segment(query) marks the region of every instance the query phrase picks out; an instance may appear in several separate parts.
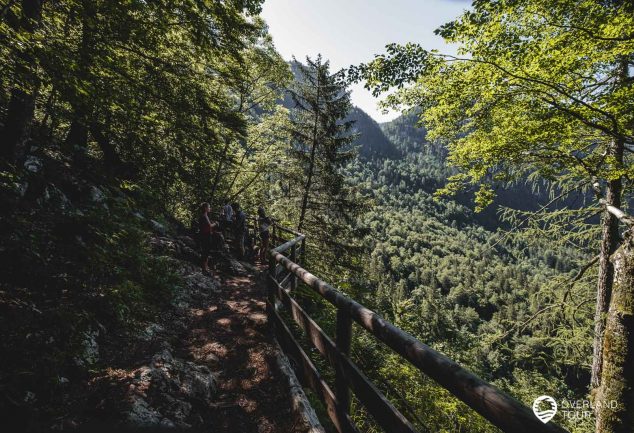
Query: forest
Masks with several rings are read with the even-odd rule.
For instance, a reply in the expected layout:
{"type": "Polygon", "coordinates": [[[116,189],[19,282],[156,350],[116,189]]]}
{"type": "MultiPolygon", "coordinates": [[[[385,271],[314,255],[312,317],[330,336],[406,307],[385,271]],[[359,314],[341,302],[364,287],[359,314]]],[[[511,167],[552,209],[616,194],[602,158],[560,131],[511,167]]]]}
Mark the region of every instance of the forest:
{"type": "MultiPolygon", "coordinates": [[[[391,44],[366,62],[336,70],[325,56],[283,58],[262,15],[264,0],[107,1],[103,0],[0,0],[0,413],[8,431],[164,431],[304,432],[261,393],[257,421],[246,403],[228,402],[229,386],[261,373],[256,364],[239,372],[217,351],[212,361],[200,361],[195,352],[222,343],[239,356],[255,358],[252,347],[243,350],[235,337],[197,344],[201,328],[224,333],[222,319],[198,323],[195,315],[213,314],[218,305],[256,305],[265,317],[266,293],[259,287],[271,265],[268,223],[306,236],[302,266],[410,335],[534,410],[536,398],[546,395],[560,404],[551,424],[573,433],[634,433],[634,249],[631,212],[634,139],[634,4],[629,1],[476,0],[459,16],[434,31],[458,50],[451,55],[415,43],[391,44]],[[181,383],[155,387],[130,400],[130,383],[138,385],[141,364],[157,369],[156,354],[168,349],[181,383]],[[380,124],[351,101],[351,86],[360,83],[400,116],[380,124]],[[212,271],[201,270],[201,206],[213,232],[225,234],[227,244],[211,255],[212,271]],[[229,204],[245,213],[244,229],[217,230],[229,204]],[[188,377],[207,383],[204,393],[182,398],[188,377]],[[238,235],[249,251],[259,246],[267,259],[248,257],[238,235]],[[252,285],[241,294],[227,294],[232,284],[252,285]],[[170,337],[160,343],[154,330],[170,337]]],[[[491,432],[502,431],[448,390],[354,324],[349,357],[418,432],[491,432]]],[[[305,284],[292,295],[329,335],[337,333],[337,312],[305,284]]],[[[348,416],[359,432],[382,432],[371,410],[353,396],[348,416]]],[[[306,397],[327,433],[338,431],[326,404],[305,386],[306,397]]],[[[309,356],[332,385],[337,374],[293,327],[309,356]]],[[[264,346],[277,344],[266,327],[248,335],[264,346]]],[[[247,396],[258,379],[242,389],[247,396]]],[[[231,332],[248,332],[233,323],[231,332]]]]}

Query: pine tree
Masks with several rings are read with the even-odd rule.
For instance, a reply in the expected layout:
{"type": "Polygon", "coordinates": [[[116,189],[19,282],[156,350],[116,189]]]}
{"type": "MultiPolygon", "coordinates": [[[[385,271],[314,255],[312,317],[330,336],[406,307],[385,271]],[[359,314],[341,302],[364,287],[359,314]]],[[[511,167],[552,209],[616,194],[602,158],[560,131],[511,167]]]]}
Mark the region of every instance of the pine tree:
{"type": "Polygon", "coordinates": [[[290,152],[291,160],[297,168],[290,175],[292,182],[296,185],[294,197],[298,200],[298,213],[295,217],[297,231],[310,232],[320,245],[338,246],[346,227],[358,206],[345,185],[342,167],[355,156],[351,144],[355,137],[351,131],[353,122],[345,119],[351,109],[350,94],[344,82],[342,71],[330,74],[328,61],[323,61],[319,55],[314,61],[308,57],[306,67],[296,62],[293,66],[298,70],[299,77],[289,91],[295,106],[291,113],[291,130],[292,144],[290,152]]]}

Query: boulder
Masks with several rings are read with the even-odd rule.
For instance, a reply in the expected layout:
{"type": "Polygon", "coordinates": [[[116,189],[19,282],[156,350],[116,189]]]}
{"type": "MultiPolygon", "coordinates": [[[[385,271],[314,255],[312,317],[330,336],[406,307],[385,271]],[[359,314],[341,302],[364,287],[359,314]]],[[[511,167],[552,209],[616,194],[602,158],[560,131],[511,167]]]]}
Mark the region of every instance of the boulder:
{"type": "Polygon", "coordinates": [[[162,236],[150,238],[150,244],[153,250],[158,253],[164,255],[169,255],[186,261],[198,263],[200,259],[200,255],[192,248],[180,239],[162,236]]]}
{"type": "Polygon", "coordinates": [[[166,236],[167,230],[164,225],[155,220],[151,219],[150,220],[150,225],[153,231],[158,234],[162,236],[166,236]]]}
{"type": "Polygon", "coordinates": [[[190,249],[195,250],[198,248],[195,241],[189,236],[176,236],[175,239],[180,242],[187,247],[192,248],[190,249]]]}
{"type": "Polygon", "coordinates": [[[95,186],[91,186],[90,189],[90,197],[91,201],[97,203],[101,203],[105,201],[106,200],[106,196],[103,191],[95,186]]]}
{"type": "Polygon", "coordinates": [[[65,193],[58,188],[54,184],[50,184],[45,187],[42,197],[38,199],[39,204],[49,203],[55,206],[63,211],[69,211],[73,208],[73,204],[68,198],[65,193]]]}
{"type": "Polygon", "coordinates": [[[99,345],[97,341],[97,337],[99,336],[99,331],[93,330],[88,331],[84,332],[82,342],[82,350],[79,356],[75,358],[76,364],[83,366],[92,365],[96,363],[99,359],[99,345]]]}
{"type": "Polygon", "coordinates": [[[160,325],[156,323],[151,323],[144,329],[140,336],[141,340],[146,341],[150,341],[154,339],[157,335],[165,331],[163,327],[160,325]]]}
{"type": "Polygon", "coordinates": [[[25,196],[28,189],[29,184],[26,180],[21,182],[15,182],[15,190],[21,198],[25,196]]]}
{"type": "Polygon", "coordinates": [[[216,380],[211,372],[206,366],[200,365],[174,357],[170,351],[166,349],[155,354],[150,363],[136,370],[129,388],[128,400],[129,404],[129,410],[125,418],[131,427],[167,427],[188,428],[203,421],[199,417],[192,413],[193,404],[210,404],[217,389],[216,380]]]}
{"type": "Polygon", "coordinates": [[[29,171],[33,173],[36,173],[40,171],[43,165],[43,163],[41,159],[36,157],[32,155],[29,155],[24,163],[24,168],[29,171]]]}
{"type": "Polygon", "coordinates": [[[248,273],[245,267],[242,263],[235,259],[231,257],[230,259],[229,257],[229,262],[230,272],[235,275],[241,275],[239,276],[245,275],[248,273]]]}

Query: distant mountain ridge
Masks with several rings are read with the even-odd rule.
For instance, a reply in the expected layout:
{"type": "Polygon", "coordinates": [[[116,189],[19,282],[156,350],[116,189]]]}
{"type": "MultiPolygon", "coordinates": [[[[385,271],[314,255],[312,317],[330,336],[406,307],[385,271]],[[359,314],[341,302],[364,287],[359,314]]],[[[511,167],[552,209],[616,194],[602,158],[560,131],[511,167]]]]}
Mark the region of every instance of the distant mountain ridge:
{"type": "MultiPolygon", "coordinates": [[[[446,162],[448,151],[443,145],[428,141],[426,137],[427,133],[426,129],[419,124],[420,111],[412,110],[389,122],[382,123],[380,126],[387,139],[391,141],[401,156],[402,160],[399,165],[401,172],[400,178],[407,183],[416,183],[412,186],[432,193],[446,184],[446,179],[455,172],[446,162]]],[[[539,208],[540,204],[549,201],[546,193],[535,193],[529,185],[518,185],[506,187],[499,185],[494,203],[481,212],[473,214],[473,219],[488,229],[493,230],[503,225],[497,213],[500,206],[524,210],[535,210],[539,208]]],[[[472,192],[466,191],[458,194],[451,199],[473,210],[475,208],[472,192]]]]}
{"type": "Polygon", "coordinates": [[[353,144],[359,148],[359,154],[361,158],[366,159],[384,158],[393,159],[397,159],[401,157],[401,153],[394,144],[385,134],[383,130],[379,124],[360,108],[354,106],[347,119],[355,121],[354,130],[358,135],[353,144]]]}
{"type": "MultiPolygon", "coordinates": [[[[360,108],[354,106],[345,121],[351,120],[355,122],[353,129],[353,133],[358,134],[351,146],[358,148],[359,156],[365,160],[379,158],[400,158],[400,153],[391,140],[385,134],[378,123],[360,108]]],[[[292,61],[289,64],[295,80],[301,79],[301,73],[299,67],[300,62],[292,61]]],[[[280,102],[284,106],[289,109],[294,108],[294,103],[292,98],[288,92],[280,102]]]]}

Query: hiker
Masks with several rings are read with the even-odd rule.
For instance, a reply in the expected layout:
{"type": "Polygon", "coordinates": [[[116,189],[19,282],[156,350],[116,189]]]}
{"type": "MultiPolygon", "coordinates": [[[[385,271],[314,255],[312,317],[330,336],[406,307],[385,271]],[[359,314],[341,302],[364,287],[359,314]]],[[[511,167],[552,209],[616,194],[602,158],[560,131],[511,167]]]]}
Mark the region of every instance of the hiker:
{"type": "Polygon", "coordinates": [[[234,210],[228,200],[223,207],[221,219],[221,228],[226,238],[228,239],[231,228],[233,223],[234,215],[234,210]]]}
{"type": "Polygon", "coordinates": [[[211,211],[211,207],[209,203],[205,202],[200,205],[200,215],[198,221],[198,227],[199,243],[201,248],[202,260],[202,273],[206,275],[211,275],[208,266],[208,260],[211,249],[212,233],[217,225],[216,223],[212,223],[209,217],[211,211]]]}
{"type": "Polygon", "coordinates": [[[266,215],[263,207],[258,207],[258,221],[259,233],[261,242],[259,254],[260,261],[263,263],[266,261],[266,257],[269,244],[270,233],[269,228],[272,223],[271,218],[266,215]]]}
{"type": "Polygon", "coordinates": [[[234,203],[233,208],[235,212],[233,225],[234,229],[234,233],[236,244],[240,259],[245,257],[245,240],[247,228],[246,225],[246,215],[238,203],[234,203]]]}

